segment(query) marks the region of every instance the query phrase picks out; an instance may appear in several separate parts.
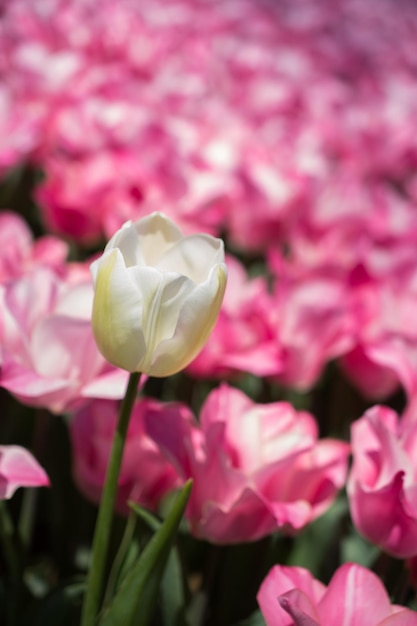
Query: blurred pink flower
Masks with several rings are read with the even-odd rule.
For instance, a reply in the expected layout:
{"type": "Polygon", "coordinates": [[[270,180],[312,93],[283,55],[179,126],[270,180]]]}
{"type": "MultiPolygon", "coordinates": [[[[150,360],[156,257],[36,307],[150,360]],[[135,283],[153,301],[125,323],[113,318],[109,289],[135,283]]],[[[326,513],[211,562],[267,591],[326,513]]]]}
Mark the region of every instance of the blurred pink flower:
{"type": "Polygon", "coordinates": [[[68,252],[68,245],[63,241],[51,236],[44,236],[35,240],[26,222],[17,214],[11,211],[1,210],[0,215],[0,284],[22,275],[38,265],[48,266],[54,269],[59,273],[64,271],[65,262],[68,252]]]}
{"type": "Polygon", "coordinates": [[[382,406],[376,406],[366,412],[364,416],[352,425],[352,443],[353,463],[348,482],[348,492],[353,522],[361,534],[387,552],[399,558],[417,556],[417,422],[409,416],[401,420],[393,410],[382,406]]]}
{"type": "Polygon", "coordinates": [[[2,445],[0,448],[0,499],[8,499],[12,497],[16,490],[20,487],[28,487],[49,486],[49,481],[48,476],[32,455],[25,448],[15,445],[2,445]]]}
{"type": "MultiPolygon", "coordinates": [[[[135,404],[130,420],[119,480],[117,503],[117,509],[125,514],[128,510],[127,501],[132,500],[152,510],[156,510],[163,496],[179,485],[180,480],[172,465],[166,460],[157,446],[145,432],[145,418],[148,413],[152,412],[152,419],[159,420],[159,414],[163,413],[170,419],[177,414],[182,414],[186,408],[179,405],[163,405],[156,401],[144,398],[135,404]]],[[[112,401],[98,400],[93,401],[71,416],[69,422],[72,445],[73,471],[75,480],[81,492],[95,503],[99,502],[104,481],[117,420],[118,403],[112,401]]]]}
{"type": "Polygon", "coordinates": [[[345,262],[356,255],[356,234],[367,232],[373,237],[388,215],[380,216],[381,196],[368,189],[375,184],[406,207],[411,225],[416,191],[416,89],[413,45],[417,30],[417,13],[411,1],[399,13],[395,0],[383,0],[383,10],[376,15],[374,3],[316,1],[313,11],[308,0],[294,4],[281,0],[271,4],[247,0],[227,0],[222,3],[199,0],[100,1],[100,12],[93,0],[50,0],[40,8],[27,0],[15,0],[4,7],[0,29],[0,71],[3,79],[0,91],[0,172],[26,161],[34,162],[46,174],[38,195],[47,225],[85,242],[97,232],[109,234],[118,228],[118,207],[124,215],[140,210],[149,201],[148,211],[163,210],[185,229],[218,232],[222,227],[239,246],[261,251],[280,242],[290,246],[301,263],[310,263],[334,254],[345,262]],[[89,201],[97,194],[81,171],[79,196],[70,193],[71,183],[81,162],[95,176],[89,161],[105,153],[114,164],[115,175],[103,178],[97,206],[89,201]],[[136,180],[132,180],[132,165],[137,162],[136,180]],[[293,226],[302,221],[302,236],[293,226]],[[323,235],[326,245],[314,246],[323,235]]]}
{"type": "Polygon", "coordinates": [[[93,289],[91,277],[78,266],[72,267],[68,264],[65,277],[58,277],[51,269],[39,267],[27,274],[5,285],[0,293],[0,343],[1,357],[0,386],[6,388],[22,402],[29,405],[46,407],[57,414],[89,398],[119,398],[123,396],[126,382],[126,373],[115,369],[106,362],[97,349],[91,329],[91,312],[93,289]]]}
{"type": "Polygon", "coordinates": [[[278,565],[272,568],[260,587],[257,598],[263,616],[268,626],[332,626],[343,623],[344,626],[417,626],[417,613],[401,606],[391,605],[389,597],[380,579],[371,571],[357,564],[347,562],[336,571],[327,587],[313,577],[309,571],[300,567],[287,567],[278,565]]]}
{"type": "Polygon", "coordinates": [[[417,393],[417,325],[415,319],[415,311],[417,304],[417,266],[414,243],[403,241],[401,245],[393,247],[390,255],[376,249],[370,252],[367,259],[368,268],[358,267],[350,275],[348,299],[352,320],[352,349],[342,356],[341,363],[344,370],[365,396],[374,399],[384,398],[397,389],[401,383],[409,400],[417,393]]]}
{"type": "Polygon", "coordinates": [[[276,276],[276,283],[273,291],[274,301],[274,314],[277,337],[281,352],[282,368],[276,378],[284,384],[303,390],[311,388],[317,381],[328,361],[344,355],[352,346],[352,333],[354,328],[347,302],[349,292],[343,280],[324,269],[320,271],[307,269],[298,271],[276,255],[270,255],[269,263],[276,276]]]}
{"type": "Polygon", "coordinates": [[[189,366],[190,373],[195,376],[216,377],[232,376],[236,372],[249,372],[258,376],[266,376],[276,374],[281,370],[281,358],[276,326],[273,317],[273,300],[267,289],[266,280],[262,277],[249,279],[244,268],[238,260],[229,255],[227,258],[228,278],[224,300],[217,323],[207,343],[200,354],[189,366]]]}
{"type": "Polygon", "coordinates": [[[147,415],[147,431],[170,458],[183,479],[193,478],[193,489],[186,515],[195,535],[216,543],[232,543],[255,540],[277,530],[289,533],[297,531],[324,512],[330,505],[345,481],[349,446],[343,442],[332,440],[317,441],[317,425],[311,414],[295,411],[288,403],[255,404],[242,391],[223,385],[210,393],[201,411],[199,426],[193,421],[178,414],[173,417],[162,413],[157,419],[147,415]]]}
{"type": "Polygon", "coordinates": [[[109,212],[116,210],[122,223],[133,217],[132,209],[124,210],[125,203],[121,202],[121,190],[125,189],[125,194],[130,195],[133,207],[139,203],[141,192],[139,188],[139,168],[137,163],[133,163],[131,157],[128,161],[125,155],[118,153],[107,153],[103,150],[87,156],[81,155],[76,159],[60,158],[52,158],[47,161],[48,176],[37,191],[37,199],[40,205],[42,217],[48,230],[68,236],[81,244],[94,244],[105,238],[104,231],[109,212]]]}

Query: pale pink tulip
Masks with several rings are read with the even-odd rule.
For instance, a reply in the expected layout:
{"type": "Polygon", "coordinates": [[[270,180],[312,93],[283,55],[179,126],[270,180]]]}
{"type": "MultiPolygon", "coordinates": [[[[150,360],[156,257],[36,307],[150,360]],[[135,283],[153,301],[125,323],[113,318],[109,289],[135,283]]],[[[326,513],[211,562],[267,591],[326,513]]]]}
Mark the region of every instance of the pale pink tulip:
{"type": "Polygon", "coordinates": [[[352,347],[341,359],[341,365],[349,377],[365,396],[374,399],[381,399],[386,397],[402,385],[409,399],[413,397],[417,390],[417,327],[415,323],[415,309],[417,305],[417,265],[415,257],[415,245],[404,241],[401,246],[393,248],[390,255],[385,251],[374,249],[365,257],[366,266],[359,267],[350,275],[347,293],[347,303],[352,321],[352,347]]]}
{"type": "Polygon", "coordinates": [[[219,377],[231,376],[237,372],[245,371],[260,376],[276,375],[281,369],[281,352],[278,340],[278,333],[273,316],[273,300],[267,289],[266,280],[261,277],[249,279],[243,266],[233,257],[229,255],[226,259],[228,270],[228,280],[222,306],[217,323],[206,345],[188,369],[194,376],[219,377]]]}
{"type": "Polygon", "coordinates": [[[51,236],[44,236],[35,240],[26,222],[17,214],[10,211],[0,211],[0,284],[20,276],[38,265],[51,267],[59,273],[63,273],[65,261],[68,253],[68,245],[63,241],[51,236]]]}
{"type": "Polygon", "coordinates": [[[202,230],[203,222],[217,232],[226,226],[232,239],[242,247],[261,250],[281,242],[305,265],[334,255],[341,264],[356,257],[358,235],[382,236],[386,223],[398,230],[399,222],[412,224],[416,191],[415,161],[416,91],[413,45],[417,30],[417,17],[412,1],[398,12],[395,0],[384,0],[384,10],[375,15],[374,3],[359,3],[354,0],[333,3],[317,0],[313,11],[309,0],[293,4],[278,0],[272,5],[246,0],[227,0],[223,3],[186,0],[142,2],[102,0],[96,13],[93,0],[49,1],[44,11],[26,0],[7,2],[2,14],[0,115],[1,127],[0,170],[33,160],[46,173],[40,196],[47,224],[84,241],[119,228],[118,210],[138,220],[144,202],[165,198],[168,204],[148,205],[151,210],[163,210],[179,223],[202,230]],[[115,173],[102,178],[98,195],[80,168],[104,154],[111,155],[115,173]],[[408,207],[406,212],[388,213],[379,193],[367,192],[374,185],[408,207]],[[71,182],[79,170],[79,194],[71,194],[71,182]],[[57,158],[63,170],[57,174],[54,163],[57,158]],[[131,166],[136,160],[138,170],[133,178],[131,166]],[[301,222],[303,233],[296,233],[301,222]]]}
{"type": "Polygon", "coordinates": [[[417,613],[407,608],[391,604],[389,597],[381,581],[373,572],[357,564],[348,563],[341,566],[334,574],[327,588],[312,576],[308,570],[300,567],[287,567],[278,565],[272,568],[262,584],[257,596],[259,605],[267,626],[333,626],[338,623],[347,626],[417,626],[417,613]]]}
{"type": "MultiPolygon", "coordinates": [[[[163,496],[180,484],[180,480],[172,465],[166,460],[157,446],[146,434],[144,426],[146,415],[152,412],[152,418],[158,420],[160,412],[166,414],[169,419],[177,414],[181,414],[187,409],[179,405],[164,405],[151,399],[142,399],[135,404],[130,420],[120,474],[117,501],[118,510],[124,513],[128,511],[127,501],[131,500],[155,511],[163,496]]],[[[69,423],[72,445],[73,471],[75,480],[81,492],[95,503],[99,502],[104,482],[117,420],[118,404],[113,401],[98,400],[92,402],[71,416],[69,423]]]]}
{"type": "Polygon", "coordinates": [[[348,482],[348,491],[351,513],[355,526],[369,541],[379,546],[387,552],[399,558],[417,556],[417,422],[411,418],[401,420],[392,409],[376,405],[352,425],[352,443],[353,463],[348,482]]]}
{"type": "Polygon", "coordinates": [[[186,514],[194,534],[216,543],[229,543],[254,540],[277,530],[289,533],[296,532],[327,509],[345,481],[349,448],[347,444],[332,440],[317,441],[317,424],[310,414],[296,411],[287,403],[256,404],[239,390],[223,385],[208,396],[201,412],[199,425],[181,415],[169,416],[163,413],[157,417],[147,416],[147,431],[171,459],[183,479],[193,478],[193,490],[186,514]]]}
{"type": "Polygon", "coordinates": [[[91,311],[93,295],[93,287],[91,277],[83,272],[77,265],[74,269],[74,277],[69,265],[65,277],[59,277],[49,269],[40,267],[18,279],[8,283],[0,294],[2,305],[0,312],[0,344],[2,363],[0,374],[0,386],[6,388],[21,401],[32,406],[46,407],[55,412],[61,412],[89,398],[118,398],[123,397],[127,374],[111,367],[99,353],[94,340],[91,327],[91,311]]]}
{"type": "Polygon", "coordinates": [[[282,369],[277,375],[277,379],[284,384],[303,390],[311,388],[316,382],[328,362],[346,353],[352,346],[352,333],[354,327],[347,304],[348,290],[344,282],[327,270],[319,271],[296,271],[276,256],[271,256],[270,264],[277,277],[276,285],[274,290],[275,306],[274,314],[277,338],[281,351],[282,369]]]}

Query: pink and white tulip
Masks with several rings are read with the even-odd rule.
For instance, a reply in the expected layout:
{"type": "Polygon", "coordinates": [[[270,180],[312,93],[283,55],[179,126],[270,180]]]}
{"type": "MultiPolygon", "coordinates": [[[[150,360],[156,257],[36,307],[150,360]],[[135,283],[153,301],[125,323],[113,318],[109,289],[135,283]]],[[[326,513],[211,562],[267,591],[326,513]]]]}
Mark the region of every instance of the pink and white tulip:
{"type": "Polygon", "coordinates": [[[311,414],[296,411],[287,403],[256,404],[241,391],[224,385],[210,393],[201,410],[200,425],[179,414],[172,417],[162,413],[156,420],[147,415],[147,431],[164,451],[184,480],[193,478],[193,489],[186,515],[190,523],[192,533],[215,543],[232,543],[255,540],[275,531],[294,533],[324,512],[330,505],[345,481],[349,446],[343,442],[332,440],[318,440],[317,425],[311,414]]]}
{"type": "Polygon", "coordinates": [[[278,373],[281,369],[281,353],[274,316],[273,297],[268,293],[265,279],[261,277],[249,279],[243,266],[237,259],[229,255],[226,259],[228,270],[228,279],[224,299],[216,325],[205,347],[188,368],[192,375],[210,377],[229,377],[238,372],[250,372],[258,376],[269,376],[278,373]]]}
{"type": "Polygon", "coordinates": [[[65,273],[65,262],[68,252],[68,246],[63,240],[50,236],[44,236],[35,240],[26,222],[16,213],[4,210],[0,212],[0,285],[18,277],[39,266],[44,266],[52,268],[58,273],[65,273]]]}
{"type": "Polygon", "coordinates": [[[348,482],[348,492],[352,518],[357,530],[370,541],[392,555],[401,558],[417,556],[417,422],[412,419],[402,419],[391,409],[381,406],[375,406],[352,425],[352,443],[353,463],[348,482]]]}
{"type": "Polygon", "coordinates": [[[127,374],[111,367],[99,353],[94,340],[91,327],[91,312],[93,296],[93,285],[86,266],[84,272],[80,266],[67,266],[66,277],[59,277],[50,269],[40,267],[16,280],[9,282],[1,293],[2,305],[0,312],[0,344],[2,364],[0,372],[0,385],[8,390],[26,405],[45,407],[58,414],[92,397],[117,398],[123,397],[127,374]]]}
{"type": "MultiPolygon", "coordinates": [[[[180,484],[179,476],[151,438],[145,433],[145,418],[148,413],[152,413],[152,419],[159,419],[159,414],[164,413],[171,419],[173,415],[180,414],[187,409],[179,405],[163,405],[156,401],[144,398],[136,403],[133,409],[128,429],[123,459],[120,473],[117,500],[117,509],[124,514],[128,511],[127,501],[131,500],[155,511],[163,496],[180,484]]],[[[81,492],[95,503],[99,502],[104,482],[117,420],[118,404],[113,401],[97,400],[90,403],[72,415],[69,422],[72,445],[73,471],[76,482],[81,492]]]]}
{"type": "Polygon", "coordinates": [[[336,571],[327,587],[313,577],[309,571],[300,567],[287,567],[278,565],[272,568],[262,584],[257,596],[259,605],[267,626],[332,626],[339,624],[346,626],[417,626],[417,613],[407,608],[391,604],[389,597],[381,581],[373,572],[357,564],[349,563],[343,565],[336,571]]]}

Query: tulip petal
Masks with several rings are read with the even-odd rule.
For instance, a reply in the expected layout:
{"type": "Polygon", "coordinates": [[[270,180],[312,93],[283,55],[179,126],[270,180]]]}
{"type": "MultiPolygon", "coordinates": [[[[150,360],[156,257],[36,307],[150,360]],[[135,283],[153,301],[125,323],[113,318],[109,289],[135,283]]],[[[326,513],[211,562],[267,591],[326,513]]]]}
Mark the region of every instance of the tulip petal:
{"type": "Polygon", "coordinates": [[[170,272],[173,266],[179,273],[188,277],[197,284],[203,283],[207,280],[209,271],[213,267],[223,261],[224,255],[223,242],[219,239],[203,234],[186,237],[169,248],[160,258],[155,266],[162,272],[170,272]]]}
{"type": "Polygon", "coordinates": [[[183,238],[183,234],[176,224],[160,212],[155,212],[150,215],[142,219],[135,224],[138,240],[138,247],[141,251],[142,258],[147,265],[155,266],[161,256],[168,249],[176,242],[183,238]]]}
{"type": "Polygon", "coordinates": [[[44,378],[37,375],[33,370],[19,364],[8,361],[3,362],[0,375],[0,385],[16,396],[21,402],[33,406],[47,406],[53,413],[59,413],[63,411],[67,403],[74,395],[74,386],[70,381],[59,378],[44,378]]]}
{"type": "Polygon", "coordinates": [[[280,606],[294,619],[294,626],[320,626],[316,610],[314,606],[306,594],[298,589],[293,589],[282,595],[278,598],[280,606]]]}
{"type": "Polygon", "coordinates": [[[121,399],[124,396],[128,380],[128,373],[119,369],[110,369],[112,370],[99,375],[82,388],[81,396],[85,398],[121,399]]]}
{"type": "Polygon", "coordinates": [[[48,486],[49,482],[48,476],[32,455],[27,450],[22,447],[13,445],[7,446],[0,446],[0,499],[7,499],[13,496],[14,492],[20,487],[25,487],[48,486]]]}
{"type": "Polygon", "coordinates": [[[52,315],[41,320],[37,325],[32,334],[31,349],[32,354],[36,354],[36,372],[44,378],[60,378],[68,380],[79,378],[86,380],[89,374],[94,375],[103,363],[103,359],[94,343],[90,322],[63,315],[52,315]]]}
{"type": "Polygon", "coordinates": [[[380,579],[371,571],[356,564],[349,563],[342,566],[338,569],[331,580],[326,593],[318,606],[318,610],[322,624],[343,624],[343,626],[369,626],[369,620],[372,615],[372,623],[377,624],[383,619],[390,615],[392,611],[388,595],[380,579]]]}
{"type": "Polygon", "coordinates": [[[126,222],[122,227],[109,241],[106,246],[105,251],[111,250],[115,248],[119,248],[123,255],[127,267],[132,267],[136,265],[143,266],[149,265],[154,267],[160,256],[175,243],[183,238],[183,236],[179,228],[163,214],[155,212],[136,223],[126,222]]]}
{"type": "Polygon", "coordinates": [[[93,274],[96,273],[95,295],[93,303],[92,323],[95,338],[100,351],[110,363],[132,372],[136,370],[137,363],[145,356],[146,347],[142,327],[142,299],[130,275],[125,266],[122,254],[118,248],[104,254],[94,265],[93,274]]]}
{"type": "Polygon", "coordinates": [[[406,609],[400,611],[395,613],[379,623],[378,626],[417,626],[417,612],[406,609]]]}
{"type": "MultiPolygon", "coordinates": [[[[279,603],[278,598],[283,596],[292,590],[296,589],[300,591],[304,594],[305,598],[309,600],[313,606],[317,604],[326,592],[325,586],[313,577],[309,571],[301,567],[274,566],[270,571],[264,580],[258,592],[257,597],[258,603],[266,622],[267,626],[291,626],[294,622],[290,619],[286,610],[279,603]]],[[[337,620],[335,624],[340,623],[337,620]]]]}
{"type": "Polygon", "coordinates": [[[373,543],[382,547],[387,552],[399,558],[409,558],[415,556],[417,552],[416,538],[417,534],[417,519],[408,513],[404,490],[404,476],[403,472],[398,472],[389,485],[376,490],[370,490],[358,482],[351,482],[349,493],[351,514],[355,525],[360,532],[373,543]]]}
{"type": "Polygon", "coordinates": [[[156,349],[150,374],[154,376],[167,376],[175,373],[186,367],[200,351],[204,345],[215,324],[222,302],[226,284],[227,275],[225,265],[219,264],[212,269],[208,281],[196,287],[187,298],[182,307],[174,335],[171,339],[162,341],[156,349]]]}
{"type": "Polygon", "coordinates": [[[185,276],[171,272],[163,273],[151,267],[137,267],[129,269],[132,279],[136,282],[137,288],[141,295],[142,301],[142,326],[144,335],[146,339],[146,353],[137,365],[137,370],[153,375],[152,364],[153,356],[158,346],[166,340],[170,340],[174,335],[180,313],[185,301],[195,290],[195,284],[185,276]]]}

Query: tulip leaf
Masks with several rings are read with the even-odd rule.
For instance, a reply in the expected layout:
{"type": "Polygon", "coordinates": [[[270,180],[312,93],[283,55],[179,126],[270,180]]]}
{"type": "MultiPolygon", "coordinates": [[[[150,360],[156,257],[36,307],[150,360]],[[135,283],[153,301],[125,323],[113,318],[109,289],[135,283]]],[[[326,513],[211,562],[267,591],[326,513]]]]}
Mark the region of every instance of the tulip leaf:
{"type": "Polygon", "coordinates": [[[110,604],[117,590],[120,586],[121,582],[125,577],[139,557],[140,551],[139,541],[135,536],[137,518],[132,514],[129,518],[125,528],[125,531],[119,546],[117,553],[115,557],[108,577],[106,590],[103,605],[104,609],[110,604]]]}
{"type": "Polygon", "coordinates": [[[241,621],[235,626],[263,626],[267,625],[260,611],[258,610],[253,613],[246,619],[242,621],[241,621]]]}
{"type": "Polygon", "coordinates": [[[173,541],[191,493],[192,481],[188,481],[177,496],[169,514],[145,547],[138,560],[125,577],[112,603],[100,621],[100,626],[146,626],[152,616],[162,577],[164,573],[173,541]]]}
{"type": "MultiPolygon", "coordinates": [[[[175,547],[171,549],[165,571],[161,581],[161,608],[164,626],[187,626],[188,622],[186,615],[186,598],[184,590],[184,586],[183,571],[179,554],[178,549],[175,547]]],[[[135,503],[129,503],[130,508],[155,532],[161,527],[162,523],[159,519],[135,503]]]]}

